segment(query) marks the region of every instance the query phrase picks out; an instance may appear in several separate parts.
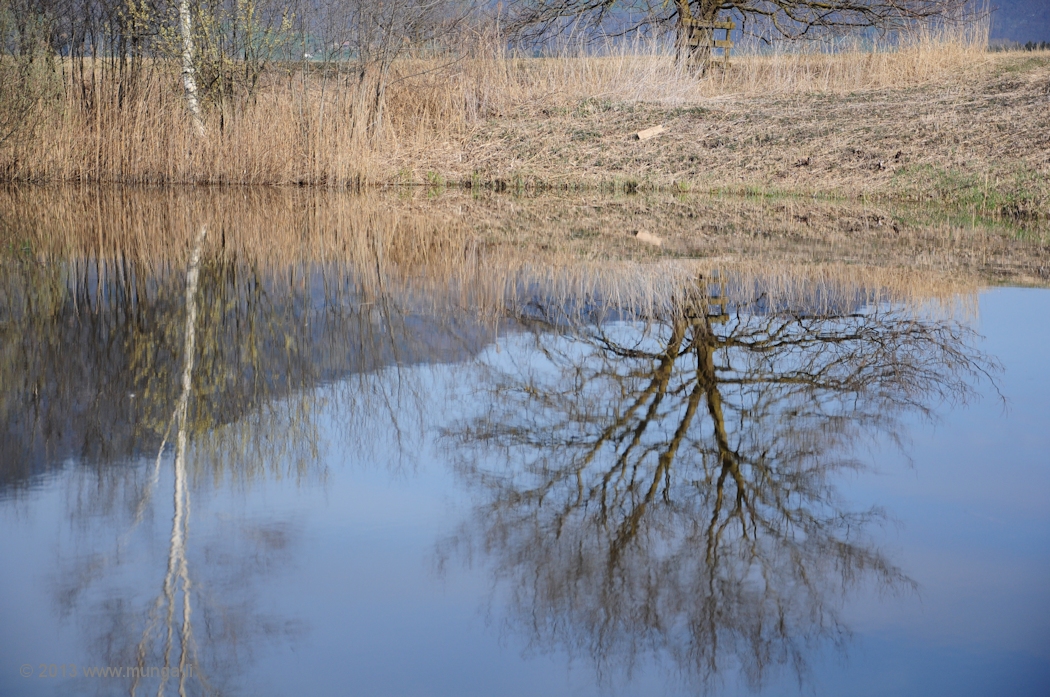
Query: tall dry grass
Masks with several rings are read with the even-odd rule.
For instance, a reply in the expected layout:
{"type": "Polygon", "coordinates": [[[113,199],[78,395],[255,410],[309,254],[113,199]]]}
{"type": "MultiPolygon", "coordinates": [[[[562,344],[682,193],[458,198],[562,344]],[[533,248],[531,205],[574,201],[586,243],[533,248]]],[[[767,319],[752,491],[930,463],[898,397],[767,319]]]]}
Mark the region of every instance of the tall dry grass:
{"type": "Polygon", "coordinates": [[[445,58],[403,59],[396,64],[386,81],[379,129],[372,109],[362,105],[362,91],[342,66],[292,65],[272,67],[254,94],[212,106],[207,115],[207,136],[197,139],[185,113],[175,64],[151,63],[129,92],[127,83],[117,84],[103,66],[88,64],[88,76],[67,62],[57,64],[65,88],[58,99],[39,103],[32,136],[0,143],[0,178],[24,181],[85,181],[154,183],[297,184],[340,186],[358,183],[420,182],[426,175],[414,167],[425,152],[428,162],[461,157],[456,146],[482,120],[501,117],[542,118],[545,111],[589,100],[693,105],[734,95],[823,91],[834,93],[924,84],[986,60],[987,23],[974,22],[912,32],[888,44],[782,45],[770,51],[736,52],[729,68],[699,76],[675,60],[666,43],[641,41],[606,46],[566,48],[548,57],[526,58],[509,54],[498,39],[488,38],[445,58]]]}
{"type": "Polygon", "coordinates": [[[988,61],[987,53],[989,24],[985,19],[936,27],[917,27],[896,37],[891,41],[877,39],[865,41],[854,38],[832,43],[777,43],[765,51],[752,49],[736,60],[728,71],[714,71],[703,80],[700,88],[704,96],[717,97],[733,94],[770,94],[800,92],[844,93],[867,90],[918,86],[988,61]]]}
{"type": "Polygon", "coordinates": [[[718,65],[702,74],[675,60],[667,43],[656,38],[594,46],[565,47],[546,58],[516,59],[496,50],[487,60],[474,60],[463,73],[464,89],[477,95],[480,104],[504,109],[594,99],[681,104],[734,95],[804,92],[844,92],[920,85],[987,60],[989,21],[980,18],[932,27],[917,27],[890,38],[861,39],[851,38],[827,41],[748,43],[734,51],[728,70],[718,65]]]}

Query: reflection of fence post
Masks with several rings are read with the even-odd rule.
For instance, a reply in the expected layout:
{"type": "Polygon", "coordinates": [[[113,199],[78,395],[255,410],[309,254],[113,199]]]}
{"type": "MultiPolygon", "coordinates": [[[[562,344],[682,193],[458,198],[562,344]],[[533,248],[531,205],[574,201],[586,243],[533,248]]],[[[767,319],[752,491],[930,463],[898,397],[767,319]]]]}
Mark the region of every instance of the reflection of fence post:
{"type": "Polygon", "coordinates": [[[711,293],[711,288],[708,289],[708,301],[707,318],[710,323],[725,324],[729,318],[729,307],[728,294],[725,276],[719,273],[715,277],[715,281],[717,285],[717,295],[711,293]]]}
{"type": "Polygon", "coordinates": [[[680,313],[692,325],[707,333],[711,333],[711,324],[722,324],[728,321],[729,305],[727,285],[724,277],[716,271],[710,280],[702,274],[698,274],[695,285],[687,289],[676,304],[675,311],[680,313]]]}

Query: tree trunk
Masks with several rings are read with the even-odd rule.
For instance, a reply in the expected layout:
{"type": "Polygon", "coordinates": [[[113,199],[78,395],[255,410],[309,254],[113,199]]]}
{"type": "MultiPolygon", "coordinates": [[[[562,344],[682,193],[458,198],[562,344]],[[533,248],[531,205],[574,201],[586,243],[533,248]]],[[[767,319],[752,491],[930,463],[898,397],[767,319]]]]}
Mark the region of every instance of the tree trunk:
{"type": "Polygon", "coordinates": [[[196,133],[200,138],[206,134],[201,114],[198,92],[193,61],[194,48],[189,4],[189,0],[179,0],[179,28],[182,45],[182,77],[187,106],[196,133]]]}

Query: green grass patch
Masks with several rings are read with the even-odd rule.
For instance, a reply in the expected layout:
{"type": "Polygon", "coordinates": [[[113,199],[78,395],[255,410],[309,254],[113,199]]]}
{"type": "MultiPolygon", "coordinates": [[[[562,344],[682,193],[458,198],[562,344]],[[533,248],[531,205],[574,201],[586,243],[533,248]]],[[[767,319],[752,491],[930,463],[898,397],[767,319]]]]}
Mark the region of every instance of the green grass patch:
{"type": "Polygon", "coordinates": [[[964,209],[980,216],[1009,218],[1019,221],[1037,220],[1045,217],[1046,185],[1045,179],[1037,173],[1029,170],[1018,170],[1006,174],[989,172],[982,175],[954,169],[937,168],[931,165],[923,165],[915,167],[904,167],[893,175],[893,185],[904,198],[913,197],[935,201],[949,207],[964,209]]]}

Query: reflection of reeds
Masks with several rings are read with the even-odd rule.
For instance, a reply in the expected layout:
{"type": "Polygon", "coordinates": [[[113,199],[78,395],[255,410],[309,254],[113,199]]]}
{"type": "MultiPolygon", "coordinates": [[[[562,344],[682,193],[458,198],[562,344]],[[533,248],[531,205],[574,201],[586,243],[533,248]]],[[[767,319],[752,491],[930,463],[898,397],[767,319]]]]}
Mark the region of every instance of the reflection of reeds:
{"type": "Polygon", "coordinates": [[[350,291],[332,280],[351,275],[356,303],[396,295],[419,309],[471,312],[492,317],[538,291],[568,299],[598,299],[624,309],[660,302],[699,278],[733,277],[740,293],[759,291],[787,300],[815,294],[897,302],[948,301],[972,293],[986,268],[966,266],[967,258],[1022,267],[1030,263],[1023,248],[1003,247],[1002,237],[918,227],[902,244],[883,215],[813,204],[819,211],[803,210],[805,204],[771,205],[743,200],[624,199],[593,197],[587,199],[478,197],[456,192],[433,198],[304,190],[82,190],[65,188],[0,190],[0,225],[8,253],[66,265],[66,284],[85,293],[84,302],[105,289],[133,297],[159,278],[181,276],[195,230],[209,226],[205,257],[245,272],[260,273],[298,293],[328,269],[322,292],[333,302],[350,291]],[[659,250],[635,241],[630,234],[640,221],[654,226],[667,243],[659,250]],[[871,218],[881,221],[865,229],[856,223],[871,218]],[[762,224],[766,234],[754,234],[751,226],[762,224]]]}
{"type": "MultiPolygon", "coordinates": [[[[508,318],[528,316],[530,306],[555,304],[581,313],[656,316],[698,286],[731,301],[810,310],[887,302],[966,317],[972,316],[979,276],[964,260],[1023,267],[1039,261],[1001,246],[1000,236],[968,238],[957,231],[919,230],[901,242],[887,224],[864,226],[857,223],[887,216],[845,206],[675,197],[516,197],[450,192],[437,197],[342,193],[322,190],[0,188],[0,380],[7,388],[0,396],[5,479],[21,481],[33,456],[73,451],[85,458],[157,452],[178,396],[185,274],[196,231],[208,226],[200,270],[195,405],[189,421],[195,452],[194,476],[309,476],[323,441],[312,416],[329,399],[347,406],[346,437],[367,443],[365,414],[403,412],[379,375],[386,369],[426,361],[461,361],[479,351],[508,318]],[[110,427],[100,433],[77,416],[86,402],[101,404],[110,427]],[[631,237],[641,219],[667,241],[658,249],[631,237]],[[254,430],[283,436],[263,441],[246,437],[254,430]],[[766,234],[753,234],[758,220],[766,234]]],[[[398,394],[411,396],[412,386],[402,381],[398,394]]]]}

